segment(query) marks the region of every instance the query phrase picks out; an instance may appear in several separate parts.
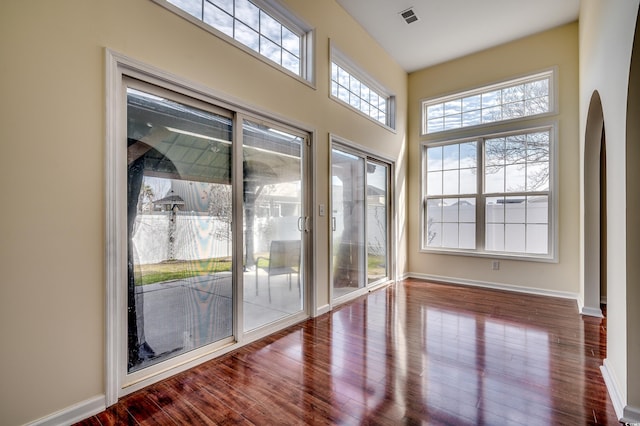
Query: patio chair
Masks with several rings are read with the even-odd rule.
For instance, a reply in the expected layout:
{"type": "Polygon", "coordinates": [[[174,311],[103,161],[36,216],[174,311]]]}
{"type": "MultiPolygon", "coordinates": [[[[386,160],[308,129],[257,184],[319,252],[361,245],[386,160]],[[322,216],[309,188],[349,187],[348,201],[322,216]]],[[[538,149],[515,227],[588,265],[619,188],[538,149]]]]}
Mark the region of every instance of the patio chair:
{"type": "Polygon", "coordinates": [[[261,257],[256,258],[256,296],[259,292],[258,283],[258,270],[263,268],[267,273],[267,280],[269,299],[269,303],[271,303],[271,292],[270,281],[272,276],[284,275],[288,275],[289,291],[292,287],[291,282],[291,274],[297,274],[298,288],[300,292],[300,278],[299,274],[300,268],[301,240],[273,240],[270,245],[269,258],[261,257]],[[268,260],[268,267],[259,267],[260,259],[268,260]]]}

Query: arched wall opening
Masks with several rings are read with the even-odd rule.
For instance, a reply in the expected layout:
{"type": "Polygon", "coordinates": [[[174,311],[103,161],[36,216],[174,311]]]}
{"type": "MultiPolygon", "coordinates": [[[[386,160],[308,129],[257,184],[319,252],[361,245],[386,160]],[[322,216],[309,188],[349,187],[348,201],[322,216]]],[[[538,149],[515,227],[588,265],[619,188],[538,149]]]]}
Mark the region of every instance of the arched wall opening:
{"type": "Polygon", "coordinates": [[[640,334],[637,329],[640,325],[640,262],[640,221],[638,217],[640,210],[640,63],[640,9],[636,19],[636,25],[631,57],[627,98],[625,156],[626,188],[626,281],[625,296],[626,304],[627,372],[627,405],[624,417],[640,423],[640,356],[640,334]]]}
{"type": "Polygon", "coordinates": [[[585,135],[584,176],[584,269],[583,307],[581,311],[583,315],[602,317],[601,303],[603,294],[606,294],[606,151],[604,118],[600,96],[598,92],[594,91],[591,98],[588,111],[585,135]]]}

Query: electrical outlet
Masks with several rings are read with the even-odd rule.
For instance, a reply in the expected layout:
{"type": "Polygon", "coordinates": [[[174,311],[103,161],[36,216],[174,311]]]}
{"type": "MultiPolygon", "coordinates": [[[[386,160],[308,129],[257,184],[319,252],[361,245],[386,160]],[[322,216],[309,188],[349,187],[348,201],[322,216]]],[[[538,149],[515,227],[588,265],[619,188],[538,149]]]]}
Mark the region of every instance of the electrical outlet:
{"type": "Polygon", "coordinates": [[[498,261],[493,261],[492,264],[492,270],[499,270],[500,268],[500,262],[498,261]]]}

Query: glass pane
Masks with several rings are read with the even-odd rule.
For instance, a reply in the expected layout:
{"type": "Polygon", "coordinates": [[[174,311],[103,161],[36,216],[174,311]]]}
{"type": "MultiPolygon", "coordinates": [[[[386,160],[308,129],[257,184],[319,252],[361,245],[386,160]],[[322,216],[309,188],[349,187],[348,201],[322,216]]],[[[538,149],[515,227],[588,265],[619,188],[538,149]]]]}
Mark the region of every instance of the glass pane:
{"type": "Polygon", "coordinates": [[[449,170],[443,172],[443,194],[446,195],[459,194],[459,170],[449,170]]]}
{"type": "Polygon", "coordinates": [[[428,221],[442,222],[442,199],[427,199],[427,217],[428,221]]]}
{"type": "Polygon", "coordinates": [[[299,58],[301,54],[300,50],[301,46],[301,41],[299,36],[287,28],[283,26],[282,29],[282,46],[293,55],[299,58]]]}
{"type": "Polygon", "coordinates": [[[525,223],[526,212],[525,211],[526,208],[525,197],[505,197],[505,223],[525,223]]]}
{"type": "Polygon", "coordinates": [[[351,92],[360,97],[360,92],[361,82],[357,79],[351,75],[350,80],[350,84],[349,88],[351,92]]]}
{"type": "Polygon", "coordinates": [[[425,237],[426,241],[428,247],[442,247],[442,222],[434,222],[429,220],[425,231],[426,233],[425,237]]]}
{"type": "Polygon", "coordinates": [[[481,107],[481,95],[476,95],[465,98],[462,99],[462,111],[465,112],[479,110],[481,107]]]}
{"type": "Polygon", "coordinates": [[[443,102],[438,104],[428,106],[426,110],[428,120],[429,119],[431,119],[441,117],[444,115],[444,106],[443,102]]]}
{"type": "Polygon", "coordinates": [[[281,63],[281,48],[276,44],[266,38],[261,36],[260,39],[260,53],[264,56],[280,65],[281,63]]]}
{"type": "Polygon", "coordinates": [[[525,191],[526,187],[526,174],[525,176],[526,170],[525,165],[521,164],[514,165],[507,165],[505,168],[506,182],[505,188],[506,192],[521,192],[525,191]]]}
{"type": "Polygon", "coordinates": [[[302,149],[304,140],[297,136],[245,120],[243,127],[243,168],[244,268],[244,330],[251,330],[299,312],[303,309],[302,260],[302,242],[301,219],[305,216],[303,211],[302,174],[302,149]]]}
{"type": "MultiPolygon", "coordinates": [[[[214,4],[227,13],[228,14],[233,16],[234,12],[233,6],[234,0],[207,0],[207,2],[210,2],[214,4]]],[[[199,2],[202,0],[196,0],[199,2]]]]}
{"type": "Polygon", "coordinates": [[[282,45],[282,26],[279,22],[263,11],[260,11],[260,33],[264,36],[268,38],[278,45],[282,45]]]}
{"type": "Polygon", "coordinates": [[[476,214],[476,202],[474,198],[461,198],[459,201],[459,221],[469,223],[475,223],[476,219],[475,220],[476,214]]]}
{"type": "Polygon", "coordinates": [[[523,100],[519,102],[515,102],[506,104],[503,107],[503,119],[508,119],[522,117],[525,115],[525,105],[523,100]]]}
{"type": "Polygon", "coordinates": [[[128,279],[127,283],[128,335],[128,372],[135,371],[231,336],[233,332],[233,298],[231,272],[232,239],[231,159],[232,122],[229,118],[128,88],[127,93],[127,227],[128,279]]]}
{"type": "Polygon", "coordinates": [[[331,92],[332,96],[338,97],[338,84],[334,81],[332,81],[331,84],[331,92]]]}
{"type": "Polygon", "coordinates": [[[427,195],[442,195],[443,193],[442,182],[443,184],[442,174],[441,170],[436,172],[427,172],[427,195]]]}
{"type": "Polygon", "coordinates": [[[387,236],[388,216],[387,212],[388,200],[388,167],[380,163],[368,162],[367,165],[367,263],[368,283],[372,283],[378,281],[388,278],[388,269],[387,236]]]}
{"type": "Polygon", "coordinates": [[[347,88],[341,85],[338,88],[338,98],[342,101],[346,103],[349,103],[350,93],[347,88]]]}
{"type": "Polygon", "coordinates": [[[458,169],[460,164],[459,162],[460,156],[459,152],[460,148],[459,144],[450,144],[452,145],[447,145],[443,147],[443,169],[446,170],[458,169]]]}
{"type": "Polygon", "coordinates": [[[462,117],[461,113],[456,115],[444,116],[444,129],[447,130],[458,128],[462,126],[462,117]]]}
{"type": "Polygon", "coordinates": [[[462,126],[465,126],[463,127],[478,125],[482,123],[481,111],[479,110],[475,110],[477,111],[472,111],[463,113],[462,116],[462,126]]]}
{"type": "Polygon", "coordinates": [[[504,197],[487,197],[486,202],[486,210],[485,217],[487,223],[504,223],[504,197]]]}
{"type": "Polygon", "coordinates": [[[234,38],[241,43],[254,50],[258,52],[259,50],[259,37],[258,33],[242,23],[238,21],[235,21],[235,33],[234,38]]]}
{"type": "Polygon", "coordinates": [[[545,77],[545,79],[532,82],[525,84],[525,97],[528,99],[536,98],[545,97],[549,95],[549,79],[545,77]]]}
{"type": "Polygon", "coordinates": [[[548,225],[527,225],[526,234],[526,252],[536,254],[548,254],[548,225]]]}
{"type": "Polygon", "coordinates": [[[459,218],[458,211],[458,201],[460,200],[454,198],[454,199],[443,199],[442,218],[442,222],[458,222],[459,218]]]}
{"type": "Polygon", "coordinates": [[[544,224],[548,224],[548,196],[528,196],[527,199],[527,223],[531,224],[533,223],[544,224]]]}
{"type": "Polygon", "coordinates": [[[485,234],[486,232],[485,242],[485,246],[486,250],[495,251],[504,251],[504,241],[505,235],[504,224],[492,224],[486,224],[485,234]]]}
{"type": "Polygon", "coordinates": [[[485,193],[499,193],[504,192],[504,187],[505,176],[504,178],[505,168],[502,166],[485,166],[485,193]]]}
{"type": "Polygon", "coordinates": [[[524,100],[524,85],[519,85],[503,89],[502,90],[502,102],[506,104],[506,103],[510,103],[524,100]]]}
{"type": "Polygon", "coordinates": [[[204,12],[204,17],[203,21],[208,24],[229,36],[233,38],[233,17],[224,12],[215,6],[212,5],[205,1],[204,12]]]}
{"type": "Polygon", "coordinates": [[[547,191],[549,188],[549,162],[543,163],[531,163],[527,165],[527,191],[547,191]]]}
{"type": "Polygon", "coordinates": [[[488,108],[482,110],[482,122],[484,123],[488,123],[502,120],[502,108],[501,106],[497,106],[495,107],[488,108]]]}
{"type": "Polygon", "coordinates": [[[538,132],[527,134],[527,158],[529,162],[538,162],[549,161],[549,132],[538,132]]]}
{"type": "Polygon", "coordinates": [[[477,171],[474,167],[470,169],[460,169],[460,189],[459,194],[471,194],[476,193],[477,183],[477,171]]]}
{"type": "Polygon", "coordinates": [[[530,115],[541,114],[549,111],[549,97],[542,97],[540,98],[536,98],[530,99],[525,101],[525,111],[526,115],[530,115]]]}
{"type": "Polygon", "coordinates": [[[525,232],[525,224],[505,224],[505,251],[514,252],[525,252],[525,241],[526,237],[525,232]]]}
{"type": "Polygon", "coordinates": [[[340,67],[338,67],[338,83],[342,86],[348,89],[349,85],[350,74],[346,71],[340,67]]]}
{"type": "Polygon", "coordinates": [[[462,111],[462,102],[461,98],[456,100],[450,101],[444,103],[444,114],[445,116],[452,115],[459,115],[462,111]]]}
{"type": "Polygon", "coordinates": [[[235,18],[241,21],[246,25],[256,31],[259,31],[259,15],[260,9],[248,0],[235,0],[235,18]]]}
{"type": "Polygon", "coordinates": [[[442,170],[443,165],[442,162],[443,157],[442,154],[442,147],[431,147],[427,149],[427,171],[435,171],[442,170]]]}
{"type": "Polygon", "coordinates": [[[497,90],[488,92],[482,94],[482,108],[484,109],[498,105],[502,104],[501,97],[501,90],[497,90]]]}
{"type": "Polygon", "coordinates": [[[487,166],[500,165],[504,165],[505,159],[505,138],[498,138],[496,139],[490,139],[485,142],[485,163],[487,166]]]}
{"type": "Polygon", "coordinates": [[[458,232],[458,223],[442,223],[442,247],[453,248],[458,248],[459,244],[458,237],[459,237],[458,232]]]}
{"type": "Polygon", "coordinates": [[[332,262],[333,274],[333,298],[339,297],[366,286],[365,220],[366,208],[366,196],[365,183],[366,163],[364,158],[333,148],[332,153],[332,222],[334,230],[332,234],[333,256],[332,262]]]}
{"type": "Polygon", "coordinates": [[[459,248],[466,249],[476,249],[475,238],[475,223],[460,223],[459,228],[459,248]]]}
{"type": "Polygon", "coordinates": [[[202,0],[167,0],[172,4],[185,11],[198,19],[202,19],[202,0]]]}
{"type": "Polygon", "coordinates": [[[507,164],[525,163],[527,159],[527,154],[526,135],[514,135],[506,138],[505,149],[505,163],[507,164]]]}

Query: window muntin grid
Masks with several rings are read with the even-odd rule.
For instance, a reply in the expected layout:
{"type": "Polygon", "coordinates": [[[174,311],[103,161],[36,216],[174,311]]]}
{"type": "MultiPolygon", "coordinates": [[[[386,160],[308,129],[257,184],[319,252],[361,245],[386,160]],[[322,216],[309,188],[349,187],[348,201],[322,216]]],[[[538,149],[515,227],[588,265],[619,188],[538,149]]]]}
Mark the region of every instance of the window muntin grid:
{"type": "Polygon", "coordinates": [[[304,31],[297,29],[291,28],[278,19],[249,0],[167,0],[168,2],[208,25],[221,32],[283,68],[301,77],[303,72],[303,47],[304,31]]]}
{"type": "Polygon", "coordinates": [[[498,85],[488,86],[478,89],[454,95],[422,102],[423,116],[423,134],[428,134],[491,123],[534,116],[551,112],[553,108],[552,96],[553,72],[549,71],[522,79],[512,80],[498,85]]]}
{"type": "Polygon", "coordinates": [[[342,66],[333,61],[331,62],[331,92],[332,96],[361,112],[372,119],[384,125],[390,126],[389,113],[389,103],[390,97],[376,90],[348,71],[342,66]]]}

